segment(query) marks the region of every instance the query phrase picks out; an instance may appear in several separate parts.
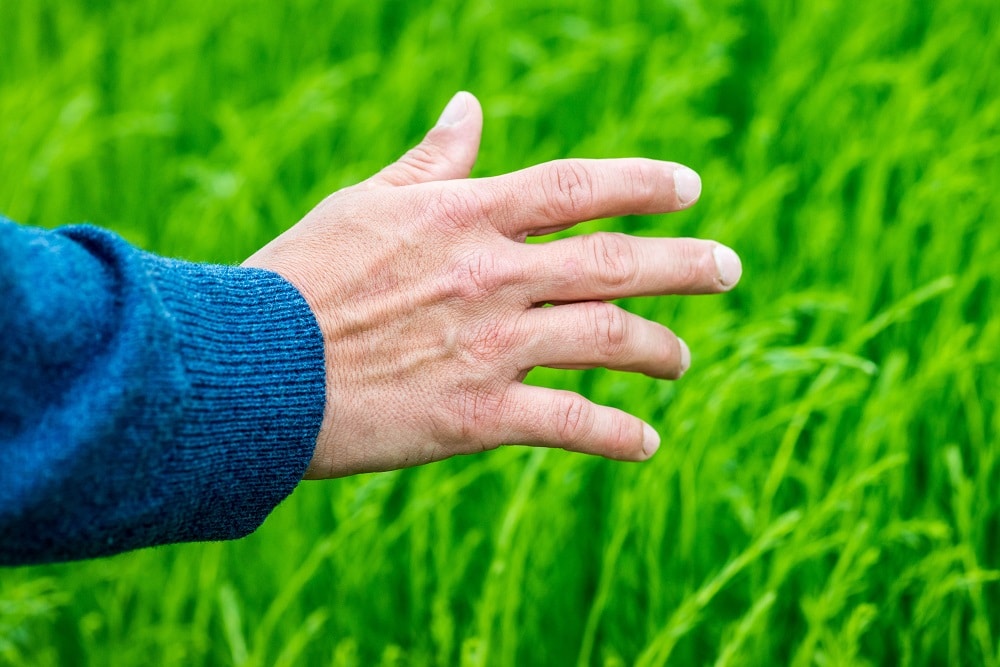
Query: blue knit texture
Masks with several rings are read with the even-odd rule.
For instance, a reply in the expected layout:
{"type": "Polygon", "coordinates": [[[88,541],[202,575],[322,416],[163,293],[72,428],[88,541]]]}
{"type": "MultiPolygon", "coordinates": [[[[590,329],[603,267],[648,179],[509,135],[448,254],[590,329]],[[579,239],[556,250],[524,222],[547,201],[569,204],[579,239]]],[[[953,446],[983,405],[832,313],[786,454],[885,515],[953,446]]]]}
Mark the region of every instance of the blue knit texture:
{"type": "Polygon", "coordinates": [[[322,334],[308,305],[295,288],[275,274],[263,270],[168,260],[137,250],[115,235],[86,225],[51,231],[19,226],[0,218],[0,564],[21,564],[95,557],[163,543],[237,538],[252,532],[302,478],[315,446],[325,403],[325,377],[322,334]]]}

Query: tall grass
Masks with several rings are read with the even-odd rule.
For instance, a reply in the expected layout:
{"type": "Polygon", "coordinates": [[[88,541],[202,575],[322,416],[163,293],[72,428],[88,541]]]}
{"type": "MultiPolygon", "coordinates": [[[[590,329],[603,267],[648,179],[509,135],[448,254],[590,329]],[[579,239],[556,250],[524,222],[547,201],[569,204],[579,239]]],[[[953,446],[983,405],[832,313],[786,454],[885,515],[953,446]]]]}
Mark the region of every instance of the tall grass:
{"type": "Polygon", "coordinates": [[[302,485],[256,534],[241,542],[163,547],[100,561],[0,571],[0,664],[352,665],[1000,665],[1000,317],[997,309],[1000,259],[1000,6],[995,2],[689,0],[319,3],[157,1],[32,3],[0,2],[0,211],[23,222],[48,226],[89,219],[154,251],[199,260],[235,263],[292,223],[327,193],[371,173],[418,140],[453,91],[466,87],[481,96],[487,119],[478,175],[496,174],[557,157],[641,155],[685,161],[704,175],[703,202],[685,214],[595,222],[581,228],[716,238],[740,250],[746,269],[741,287],[726,297],[632,300],[628,307],[674,327],[695,351],[694,368],[676,385],[616,373],[536,371],[530,381],[573,389],[651,420],[665,437],[661,452],[647,465],[617,464],[554,451],[511,448],[407,471],[302,485]]]}

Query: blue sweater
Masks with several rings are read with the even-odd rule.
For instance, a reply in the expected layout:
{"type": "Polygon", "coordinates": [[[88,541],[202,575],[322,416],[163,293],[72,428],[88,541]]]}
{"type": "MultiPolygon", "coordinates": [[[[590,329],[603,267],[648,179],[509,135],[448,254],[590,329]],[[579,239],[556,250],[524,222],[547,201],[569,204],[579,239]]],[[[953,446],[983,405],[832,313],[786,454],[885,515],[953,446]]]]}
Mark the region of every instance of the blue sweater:
{"type": "Polygon", "coordinates": [[[86,226],[47,231],[16,225],[0,217],[0,564],[21,564],[95,557],[162,543],[238,538],[252,532],[301,479],[313,452],[325,405],[325,377],[322,335],[307,303],[293,286],[275,274],[257,269],[199,264],[161,258],[136,249],[109,232],[86,226]]]}

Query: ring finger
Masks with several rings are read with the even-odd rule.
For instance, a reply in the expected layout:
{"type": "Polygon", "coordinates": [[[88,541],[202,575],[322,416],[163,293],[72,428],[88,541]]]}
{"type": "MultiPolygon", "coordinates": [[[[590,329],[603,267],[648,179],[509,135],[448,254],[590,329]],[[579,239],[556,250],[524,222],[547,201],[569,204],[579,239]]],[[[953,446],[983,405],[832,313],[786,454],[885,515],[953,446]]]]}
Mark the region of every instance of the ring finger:
{"type": "Polygon", "coordinates": [[[599,367],[638,372],[657,378],[675,379],[681,376],[690,364],[690,353],[685,343],[666,327],[628,312],[610,303],[591,301],[529,310],[523,323],[530,334],[526,348],[527,367],[540,366],[577,369],[599,367]]]}
{"type": "Polygon", "coordinates": [[[530,296],[533,303],[560,301],[606,300],[625,297],[673,294],[707,294],[728,291],[737,283],[743,271],[738,256],[729,248],[713,241],[689,238],[642,238],[615,233],[600,232],[592,234],[566,238],[542,244],[521,246],[528,255],[528,274],[533,277],[530,296]]]}

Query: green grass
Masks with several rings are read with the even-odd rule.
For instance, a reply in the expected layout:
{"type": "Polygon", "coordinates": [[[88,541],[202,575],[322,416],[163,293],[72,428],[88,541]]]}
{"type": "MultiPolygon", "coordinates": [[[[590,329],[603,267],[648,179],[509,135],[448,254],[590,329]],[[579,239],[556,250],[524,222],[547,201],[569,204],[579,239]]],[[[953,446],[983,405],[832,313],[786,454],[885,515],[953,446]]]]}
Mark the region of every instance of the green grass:
{"type": "Polygon", "coordinates": [[[235,263],[295,221],[328,192],[366,176],[416,142],[455,89],[472,89],[485,104],[486,128],[477,175],[493,175],[558,157],[643,155],[686,162],[704,175],[703,201],[685,214],[589,223],[582,228],[716,238],[742,253],[744,282],[726,297],[635,299],[628,306],[675,328],[693,347],[694,368],[676,385],[611,372],[535,372],[532,381],[575,389],[652,421],[665,437],[660,453],[645,465],[618,464],[555,451],[511,448],[401,472],[304,485],[252,536],[240,542],[159,548],[98,561],[0,571],[0,664],[9,665],[664,665],[1000,665],[1000,293],[1000,5],[992,0],[954,2],[733,0],[428,2],[20,2],[0,3],[0,211],[23,222],[48,226],[89,219],[153,251],[200,260],[235,263]]]}

